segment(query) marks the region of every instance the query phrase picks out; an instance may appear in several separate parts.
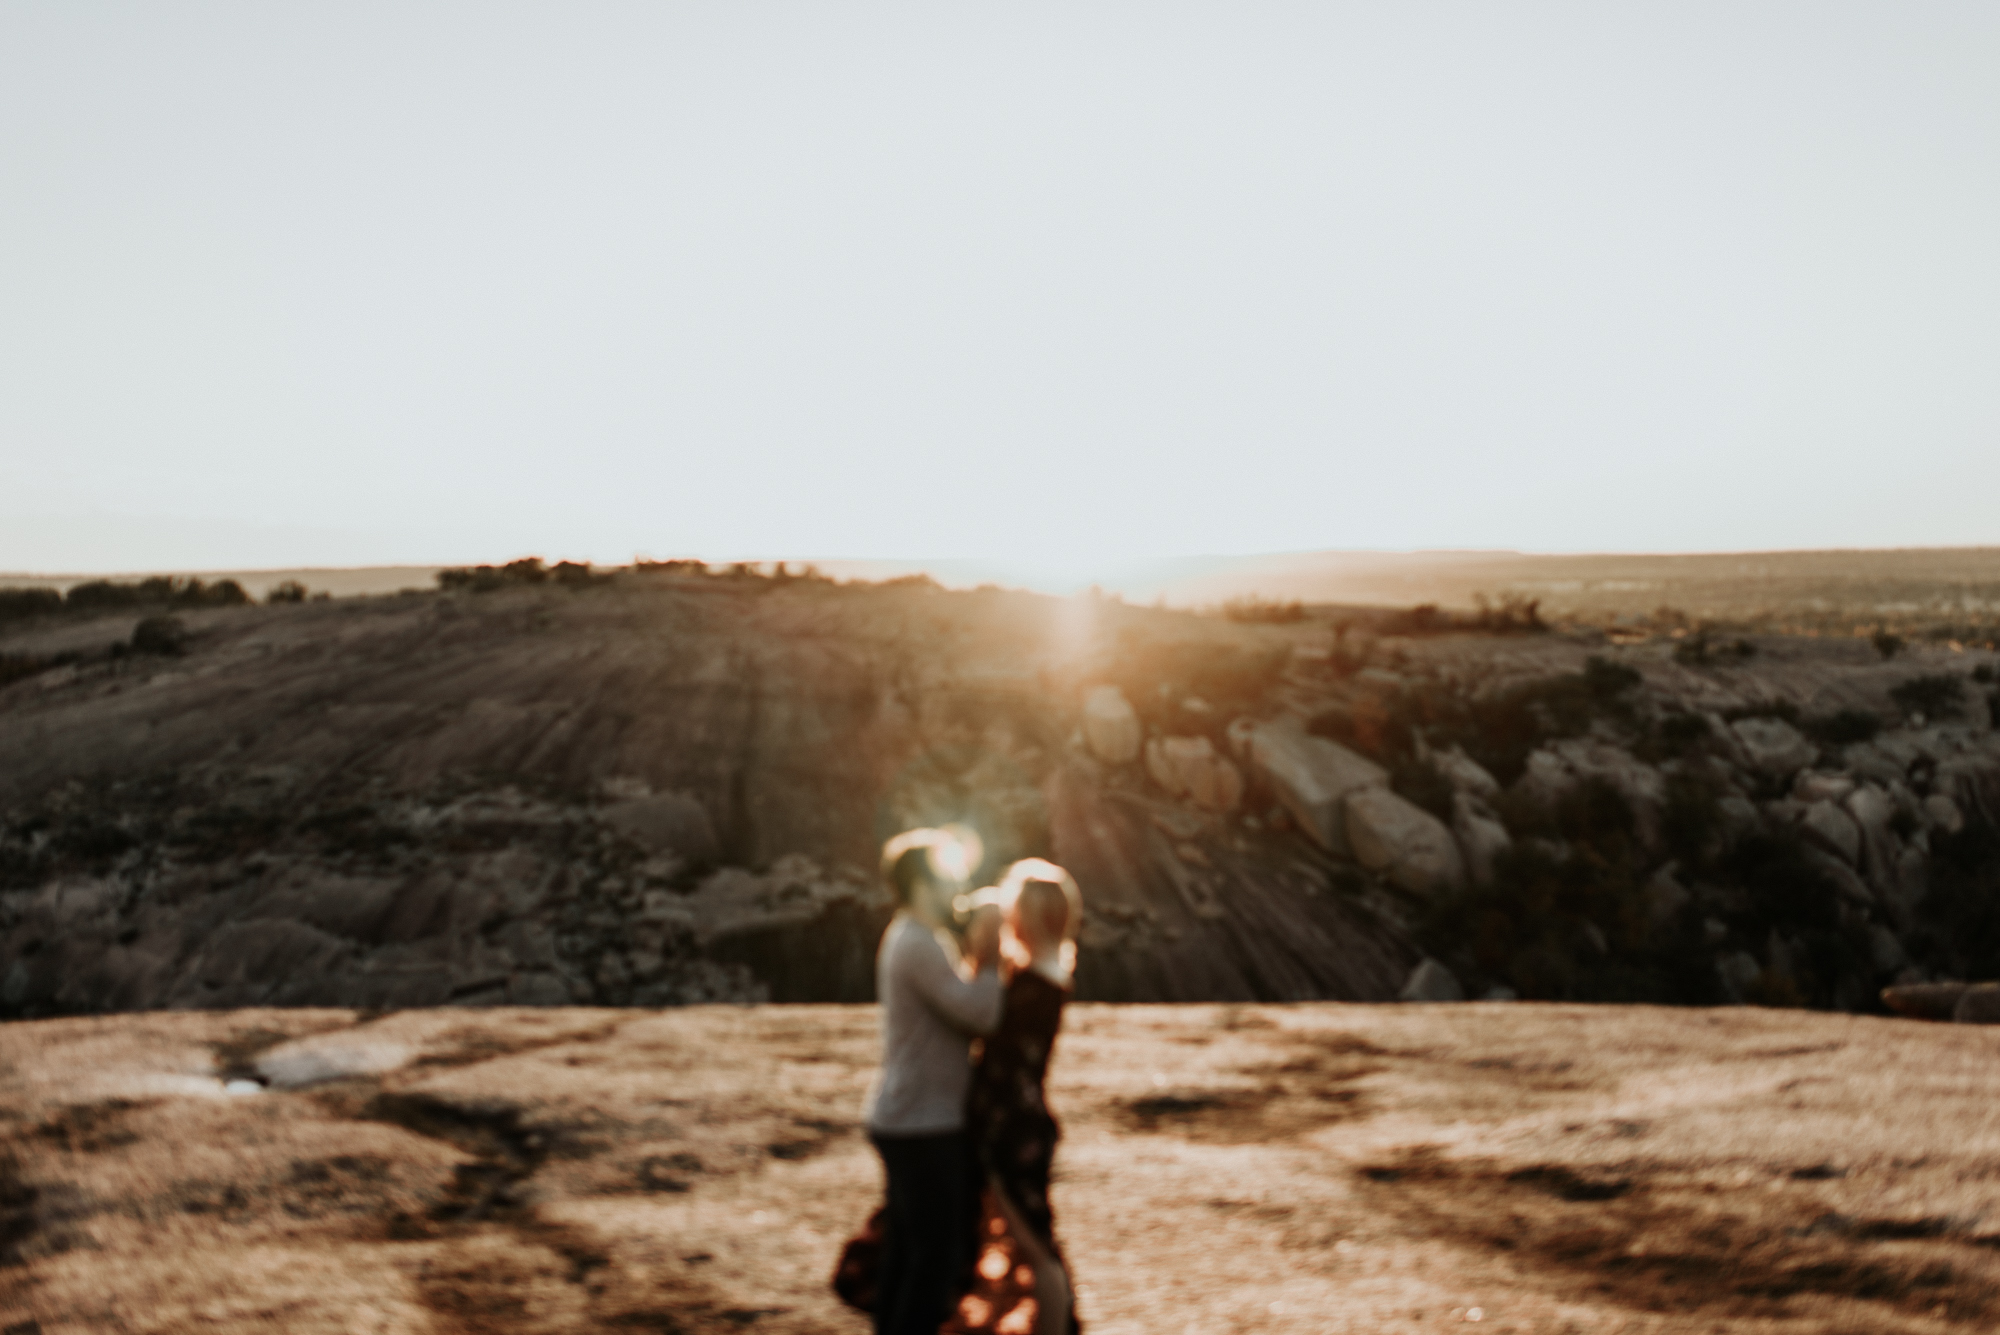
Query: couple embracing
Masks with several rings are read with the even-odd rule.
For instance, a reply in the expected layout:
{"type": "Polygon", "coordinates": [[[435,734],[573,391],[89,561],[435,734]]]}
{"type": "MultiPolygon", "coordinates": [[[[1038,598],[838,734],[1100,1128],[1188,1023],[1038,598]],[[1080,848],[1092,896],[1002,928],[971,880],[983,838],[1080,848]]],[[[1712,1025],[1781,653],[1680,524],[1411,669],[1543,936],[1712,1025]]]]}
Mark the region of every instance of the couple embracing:
{"type": "Polygon", "coordinates": [[[1058,866],[1035,858],[1014,864],[999,885],[961,897],[956,840],[943,830],[914,830],[892,839],[883,850],[882,875],[899,906],[877,953],[877,989],[882,1008],[884,1063],[868,1097],[867,1126],[887,1172],[886,1203],[844,1255],[835,1283],[843,1298],[873,1313],[877,1335],[936,1335],[942,1331],[1069,1335],[1079,1331],[1067,1269],[1055,1239],[1048,1192],[1058,1127],[1043,1097],[1043,1081],[1066,1000],[1082,903],[1074,880],[1058,866]],[[962,945],[950,928],[965,910],[962,945]]]}

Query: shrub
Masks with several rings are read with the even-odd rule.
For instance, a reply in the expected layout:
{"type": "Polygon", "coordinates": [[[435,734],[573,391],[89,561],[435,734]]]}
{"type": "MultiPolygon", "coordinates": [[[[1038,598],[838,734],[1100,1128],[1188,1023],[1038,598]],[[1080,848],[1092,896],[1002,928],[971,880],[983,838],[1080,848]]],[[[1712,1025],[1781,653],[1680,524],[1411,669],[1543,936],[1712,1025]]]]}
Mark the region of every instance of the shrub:
{"type": "Polygon", "coordinates": [[[66,609],[74,611],[114,611],[137,605],[148,600],[144,586],[118,583],[106,580],[95,580],[78,584],[70,589],[65,598],[66,609]]]}
{"type": "Polygon", "coordinates": [[[1600,656],[1593,656],[1586,661],[1583,676],[1583,684],[1593,697],[1605,701],[1613,700],[1623,693],[1642,685],[1643,677],[1637,670],[1627,665],[1613,662],[1600,656]]]}
{"type": "Polygon", "coordinates": [[[1662,839],[1669,853],[1688,869],[1698,868],[1726,848],[1728,829],[1719,804],[1725,790],[1711,777],[1685,771],[1667,775],[1661,822],[1662,839]]]}
{"type": "Polygon", "coordinates": [[[445,569],[438,571],[435,577],[442,590],[480,593],[491,592],[512,586],[543,583],[549,575],[540,557],[528,557],[507,563],[499,568],[489,565],[445,569]]]}
{"type": "Polygon", "coordinates": [[[1751,718],[1774,718],[1796,726],[1802,726],[1803,717],[1797,705],[1790,701],[1779,699],[1770,699],[1739,706],[1730,707],[1721,711],[1721,717],[1730,722],[1751,718]]]}
{"type": "Polygon", "coordinates": [[[1291,601],[1269,600],[1253,594],[1226,600],[1222,606],[1222,613],[1229,621],[1241,623],[1288,624],[1302,621],[1306,615],[1302,603],[1296,600],[1291,601]]]}
{"type": "Polygon", "coordinates": [[[1705,739],[1712,735],[1712,726],[1706,716],[1676,709],[1664,715],[1658,723],[1656,731],[1661,739],[1671,744],[1686,746],[1705,739]]]}
{"type": "Polygon", "coordinates": [[[1883,722],[1874,714],[1863,710],[1843,709],[1832,714],[1811,717],[1804,721],[1803,729],[1810,738],[1824,745],[1847,745],[1870,741],[1879,733],[1883,722]]]}
{"type": "Polygon", "coordinates": [[[1699,939],[1676,927],[1656,934],[1650,926],[1631,809],[1616,791],[1601,783],[1585,783],[1539,823],[1542,839],[1523,839],[1496,859],[1494,883],[1445,900],[1422,929],[1433,955],[1466,963],[1472,977],[1506,982],[1526,999],[1607,1000],[1702,1004],[1714,1001],[1715,981],[1699,939]]]}
{"type": "Polygon", "coordinates": [[[1214,642],[1149,642],[1129,629],[1119,636],[1117,661],[1105,678],[1118,687],[1144,721],[1163,730],[1216,732],[1236,715],[1253,712],[1282,676],[1290,660],[1290,650],[1281,645],[1261,648],[1214,642]],[[1180,703],[1189,698],[1199,698],[1210,707],[1199,720],[1187,716],[1180,703]]]}
{"type": "Polygon", "coordinates": [[[1435,604],[1423,604],[1388,616],[1381,624],[1380,629],[1382,634],[1408,636],[1421,636],[1448,633],[1455,628],[1453,619],[1435,604]]]}
{"type": "Polygon", "coordinates": [[[248,594],[236,580],[222,580],[210,585],[201,580],[156,575],[132,584],[97,579],[71,587],[64,601],[66,610],[86,612],[117,611],[159,605],[186,608],[221,607],[246,604],[251,601],[248,594]]]}
{"type": "Polygon", "coordinates": [[[131,636],[130,649],[136,653],[170,656],[183,653],[187,635],[184,625],[178,618],[163,615],[144,618],[138,623],[131,636]]]}
{"type": "Polygon", "coordinates": [[[1905,648],[1905,642],[1901,637],[1883,629],[1878,629],[1871,637],[1871,643],[1881,658],[1885,661],[1892,659],[1905,648]]]}
{"type": "Polygon", "coordinates": [[[33,588],[0,588],[0,623],[31,618],[60,611],[63,603],[62,593],[52,588],[37,587],[33,588]]]}
{"type": "Polygon", "coordinates": [[[1676,662],[1689,666],[1717,666],[1741,663],[1756,655],[1756,646],[1746,639],[1738,638],[1725,644],[1716,642],[1710,629],[1702,628],[1678,642],[1673,651],[1673,657],[1676,662]]]}
{"type": "Polygon", "coordinates": [[[45,656],[26,654],[0,654],[0,688],[39,674],[56,665],[54,659],[45,656]]]}
{"type": "Polygon", "coordinates": [[[1956,712],[1962,706],[1965,690],[1964,679],[1947,673],[1926,675],[1909,679],[1890,689],[1889,694],[1892,701],[1907,714],[1921,714],[1932,717],[1956,712]]]}
{"type": "Polygon", "coordinates": [[[1519,594],[1503,594],[1495,604],[1485,593],[1475,594],[1474,627],[1487,633],[1502,634],[1544,633],[1550,629],[1539,614],[1540,599],[1531,599],[1519,594]]]}
{"type": "Polygon", "coordinates": [[[1980,664],[1971,671],[1971,680],[1982,685],[1993,684],[1997,678],[1994,668],[1991,664],[1980,664]]]}
{"type": "Polygon", "coordinates": [[[292,580],[286,580],[272,587],[266,594],[266,603],[271,604],[293,604],[306,602],[308,590],[302,583],[292,580]]]}
{"type": "Polygon", "coordinates": [[[1956,834],[1936,830],[1931,836],[1933,853],[1925,911],[1935,928],[1935,946],[1943,953],[1952,975],[1967,978],[1990,978],[2000,971],[2000,899],[1991,889],[2000,879],[2000,832],[1987,822],[1971,819],[1956,834]]]}
{"type": "Polygon", "coordinates": [[[1397,755],[1389,766],[1390,783],[1394,791],[1417,806],[1447,822],[1452,820],[1454,789],[1449,779],[1427,760],[1421,760],[1411,753],[1404,752],[1397,755]]]}

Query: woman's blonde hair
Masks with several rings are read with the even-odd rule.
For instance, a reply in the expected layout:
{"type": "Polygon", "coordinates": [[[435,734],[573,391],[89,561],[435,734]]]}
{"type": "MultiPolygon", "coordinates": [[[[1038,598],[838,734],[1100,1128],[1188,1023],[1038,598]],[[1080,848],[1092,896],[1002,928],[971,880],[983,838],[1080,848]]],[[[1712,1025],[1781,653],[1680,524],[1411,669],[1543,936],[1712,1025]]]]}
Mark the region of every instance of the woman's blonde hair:
{"type": "Polygon", "coordinates": [[[1041,857],[1017,860],[1006,869],[996,889],[996,901],[1008,908],[1032,886],[1048,886],[1050,890],[1036,890],[1036,899],[1052,898],[1054,893],[1060,893],[1064,909],[1061,934],[1066,940],[1074,940],[1080,931],[1083,917],[1083,904],[1080,889],[1072,875],[1062,867],[1041,857]]]}

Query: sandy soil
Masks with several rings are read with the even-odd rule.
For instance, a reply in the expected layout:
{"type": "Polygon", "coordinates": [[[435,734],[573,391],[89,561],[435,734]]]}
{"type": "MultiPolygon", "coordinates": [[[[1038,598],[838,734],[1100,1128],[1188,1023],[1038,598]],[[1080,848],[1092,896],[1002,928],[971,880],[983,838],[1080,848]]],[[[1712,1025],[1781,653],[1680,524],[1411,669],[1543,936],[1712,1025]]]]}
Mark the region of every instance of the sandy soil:
{"type": "MultiPolygon", "coordinates": [[[[1507,1005],[1311,1006],[1076,1007],[1057,1057],[1051,1095],[1066,1124],[1056,1203],[1091,1329],[1099,1334],[1431,1330],[1466,1324],[1518,1331],[1918,1331],[1991,1327],[2000,1312],[2000,1220],[1995,1220],[2000,1036],[1989,1029],[1797,1012],[1507,1005]]],[[[855,1121],[875,1050],[875,1010],[866,1007],[711,1008],[661,1012],[596,1010],[250,1011],[48,1020],[1,1028],[0,1328],[18,1332],[862,1332],[824,1285],[840,1241],[873,1202],[879,1172],[855,1121]],[[259,1073],[273,1085],[230,1095],[224,1081],[259,1073]]]]}

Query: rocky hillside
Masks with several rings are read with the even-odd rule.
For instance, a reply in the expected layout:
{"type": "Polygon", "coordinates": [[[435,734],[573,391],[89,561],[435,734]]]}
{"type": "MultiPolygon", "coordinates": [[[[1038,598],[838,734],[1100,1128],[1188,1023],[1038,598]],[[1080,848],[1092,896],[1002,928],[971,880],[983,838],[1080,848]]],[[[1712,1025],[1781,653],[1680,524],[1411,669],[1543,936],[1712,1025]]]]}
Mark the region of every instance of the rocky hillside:
{"type": "Polygon", "coordinates": [[[0,637],[0,1013],[16,1016],[167,1007],[865,999],[883,908],[867,868],[882,837],[909,824],[961,822],[980,834],[990,870],[1019,855],[1050,855],[1076,871],[1090,901],[1079,977],[1083,996],[1115,1000],[1388,999],[1401,993],[1870,1006],[1883,983],[1992,974],[2000,960],[2000,918],[1992,914],[2000,747],[1990,726],[1991,655],[1932,648],[1886,659],[1864,640],[1666,638],[1615,646],[1594,632],[1473,636],[1434,616],[1248,624],[1092,600],[666,568],[463,574],[440,593],[318,602],[25,616],[0,637]]]}
{"type": "Polygon", "coordinates": [[[1247,833],[1235,813],[1203,810],[1156,789],[1137,765],[1104,765],[1076,737],[1092,665],[1138,631],[1230,672],[1251,663],[1243,705],[1287,662],[1287,645],[1220,622],[1017,595],[652,572],[572,584],[182,612],[168,653],[129,651],[137,618],[57,618],[18,625],[0,644],[17,670],[0,697],[0,999],[7,1014],[264,1003],[398,1006],[461,1002],[662,1004],[709,999],[854,999],[871,993],[873,943],[885,916],[871,866],[881,838],[911,824],[961,820],[981,832],[991,868],[1031,852],[1061,857],[1091,888],[1087,989],[1100,998],[1393,996],[1415,955],[1405,936],[1332,887],[1333,859],[1300,839],[1247,833]]]}

